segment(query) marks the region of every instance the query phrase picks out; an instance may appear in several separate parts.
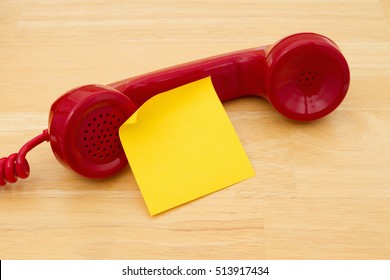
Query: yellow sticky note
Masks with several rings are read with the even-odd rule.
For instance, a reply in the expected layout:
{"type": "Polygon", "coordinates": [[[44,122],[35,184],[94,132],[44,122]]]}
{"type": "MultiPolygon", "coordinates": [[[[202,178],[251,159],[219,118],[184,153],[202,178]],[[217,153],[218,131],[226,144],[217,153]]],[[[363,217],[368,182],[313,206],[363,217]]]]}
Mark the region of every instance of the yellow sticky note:
{"type": "Polygon", "coordinates": [[[254,176],[254,171],[227,115],[215,92],[210,78],[206,78],[157,95],[146,102],[119,128],[120,138],[132,170],[151,215],[157,214],[254,176]]]}

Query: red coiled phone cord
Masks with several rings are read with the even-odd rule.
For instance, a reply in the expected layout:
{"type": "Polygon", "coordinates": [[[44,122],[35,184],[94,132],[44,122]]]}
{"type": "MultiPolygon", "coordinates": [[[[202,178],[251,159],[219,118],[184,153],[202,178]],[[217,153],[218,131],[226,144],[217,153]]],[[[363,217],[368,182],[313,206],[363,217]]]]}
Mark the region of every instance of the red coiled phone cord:
{"type": "Polygon", "coordinates": [[[49,141],[49,134],[47,129],[42,133],[26,143],[19,151],[20,152],[12,154],[8,157],[0,158],[0,187],[5,186],[7,182],[11,183],[15,183],[19,178],[24,179],[28,177],[30,173],[30,168],[28,163],[26,159],[26,154],[32,149],[43,142],[49,141]]]}

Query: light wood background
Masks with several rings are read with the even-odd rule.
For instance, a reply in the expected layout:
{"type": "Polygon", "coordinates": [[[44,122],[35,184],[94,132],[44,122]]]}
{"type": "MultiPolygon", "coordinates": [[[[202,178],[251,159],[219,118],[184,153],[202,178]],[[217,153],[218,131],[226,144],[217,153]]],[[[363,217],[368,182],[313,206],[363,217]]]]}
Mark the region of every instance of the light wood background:
{"type": "Polygon", "coordinates": [[[130,168],[111,179],[97,181],[80,178],[57,163],[48,144],[42,144],[27,156],[32,170],[30,178],[0,189],[0,259],[390,259],[390,0],[299,1],[279,0],[160,1],[36,0],[0,0],[0,154],[6,157],[47,127],[47,118],[50,105],[62,93],[76,86],[92,83],[105,84],[139,74],[184,62],[231,51],[272,43],[285,36],[296,32],[311,31],[327,35],[339,44],[350,65],[352,81],[347,98],[335,112],[321,120],[309,123],[292,122],[279,115],[263,99],[247,98],[226,103],[225,107],[257,173],[253,178],[158,216],[150,218],[130,168]]]}

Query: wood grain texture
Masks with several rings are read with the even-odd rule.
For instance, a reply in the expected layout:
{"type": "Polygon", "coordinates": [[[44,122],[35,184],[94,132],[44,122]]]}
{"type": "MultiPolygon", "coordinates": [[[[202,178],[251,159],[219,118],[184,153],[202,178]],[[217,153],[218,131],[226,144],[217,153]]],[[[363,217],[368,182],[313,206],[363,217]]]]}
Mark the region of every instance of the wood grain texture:
{"type": "Polygon", "coordinates": [[[133,176],[129,168],[111,179],[96,181],[80,178],[57,163],[48,145],[41,145],[28,155],[32,171],[30,178],[0,189],[0,259],[390,259],[390,6],[387,0],[258,1],[254,0],[186,1],[114,1],[82,0],[78,1],[2,0],[0,6],[0,153],[5,156],[19,149],[23,143],[46,128],[49,106],[59,95],[75,86],[92,83],[104,84],[171,65],[230,51],[271,43],[291,33],[306,31],[321,33],[334,39],[341,48],[351,67],[351,87],[346,99],[334,113],[319,121],[308,123],[298,123],[287,120],[274,111],[264,100],[248,98],[227,102],[225,107],[257,173],[255,177],[156,217],[149,216],[133,176]]]}

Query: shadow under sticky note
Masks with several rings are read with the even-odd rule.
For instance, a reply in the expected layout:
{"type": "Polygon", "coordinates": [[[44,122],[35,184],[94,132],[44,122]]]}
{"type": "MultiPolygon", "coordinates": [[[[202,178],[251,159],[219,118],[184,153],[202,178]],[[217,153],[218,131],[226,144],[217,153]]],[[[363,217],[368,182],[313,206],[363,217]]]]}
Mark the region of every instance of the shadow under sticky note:
{"type": "Polygon", "coordinates": [[[157,214],[254,176],[254,171],[227,115],[214,89],[210,78],[206,78],[157,95],[146,102],[121,126],[119,131],[122,144],[132,170],[151,215],[157,214]]]}

